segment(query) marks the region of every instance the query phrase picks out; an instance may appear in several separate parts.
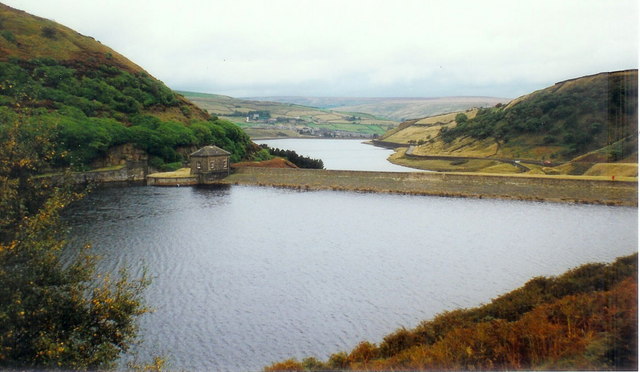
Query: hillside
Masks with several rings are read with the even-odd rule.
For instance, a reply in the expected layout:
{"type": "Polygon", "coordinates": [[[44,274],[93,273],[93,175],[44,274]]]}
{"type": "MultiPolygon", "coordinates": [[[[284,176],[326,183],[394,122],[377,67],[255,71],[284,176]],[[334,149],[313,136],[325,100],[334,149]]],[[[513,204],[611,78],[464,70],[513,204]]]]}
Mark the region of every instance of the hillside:
{"type": "Polygon", "coordinates": [[[24,141],[47,142],[53,155],[47,156],[49,168],[71,167],[80,170],[96,167],[121,164],[132,146],[146,153],[151,166],[158,168],[176,168],[184,159],[184,155],[196,147],[213,143],[233,153],[232,159],[239,160],[255,149],[241,129],[229,122],[215,119],[170,89],[127,58],[90,37],[82,35],[58,23],[0,4],[0,126],[0,142],[9,141],[8,129],[16,125],[24,141]],[[114,151],[122,156],[114,156],[114,151]]]}
{"type": "Polygon", "coordinates": [[[335,353],[324,362],[310,356],[300,361],[292,359],[272,364],[264,371],[301,370],[366,370],[371,371],[414,370],[634,370],[638,367],[637,352],[637,254],[620,258],[610,264],[590,263],[571,270],[557,277],[535,277],[520,288],[494,299],[490,303],[475,308],[450,310],[424,321],[412,329],[401,328],[383,338],[379,344],[363,341],[351,351],[335,353]]]}
{"type": "Polygon", "coordinates": [[[597,174],[604,175],[637,176],[638,103],[637,98],[637,69],[592,75],[564,81],[516,99],[507,104],[478,110],[437,116],[403,123],[396,129],[386,133],[381,138],[386,146],[412,146],[406,150],[401,150],[391,158],[393,162],[420,168],[439,170],[469,170],[489,172],[520,172],[525,171],[550,174],[589,174],[591,168],[598,164],[597,174]],[[485,166],[478,166],[479,161],[483,161],[485,166]]]}
{"type": "Polygon", "coordinates": [[[257,97],[248,99],[298,104],[343,112],[359,112],[399,121],[436,115],[469,109],[475,107],[489,107],[501,103],[507,103],[510,99],[491,97],[463,97],[407,98],[357,97],[257,97]]]}
{"type": "Polygon", "coordinates": [[[179,93],[208,113],[233,122],[242,127],[254,138],[265,137],[312,135],[338,137],[368,137],[381,135],[390,128],[396,126],[397,122],[386,119],[382,119],[370,114],[355,112],[339,112],[296,104],[257,100],[241,99],[220,95],[179,91],[179,93]]]}
{"type": "Polygon", "coordinates": [[[80,34],[51,20],[34,16],[22,11],[0,4],[0,56],[0,60],[6,61],[9,56],[27,60],[35,58],[50,58],[61,61],[81,61],[86,65],[97,67],[103,64],[111,65],[131,73],[143,72],[143,69],[113,50],[101,44],[94,39],[80,34]]]}

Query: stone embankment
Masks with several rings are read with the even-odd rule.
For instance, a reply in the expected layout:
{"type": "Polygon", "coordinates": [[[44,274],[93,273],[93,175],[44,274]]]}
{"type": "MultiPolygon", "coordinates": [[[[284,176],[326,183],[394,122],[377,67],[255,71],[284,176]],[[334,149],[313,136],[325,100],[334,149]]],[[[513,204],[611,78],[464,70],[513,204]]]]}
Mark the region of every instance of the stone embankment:
{"type": "Polygon", "coordinates": [[[84,184],[101,185],[108,184],[144,184],[146,181],[147,167],[129,167],[125,165],[111,167],[84,172],[79,172],[52,174],[46,174],[39,177],[51,179],[55,183],[61,184],[68,182],[81,185],[84,184]]]}
{"type": "Polygon", "coordinates": [[[599,178],[538,176],[524,175],[500,175],[423,172],[378,172],[292,169],[241,168],[218,183],[224,184],[270,186],[315,190],[340,190],[460,197],[511,199],[522,200],[633,206],[638,206],[638,187],[637,180],[613,180],[603,177],[599,178]]]}

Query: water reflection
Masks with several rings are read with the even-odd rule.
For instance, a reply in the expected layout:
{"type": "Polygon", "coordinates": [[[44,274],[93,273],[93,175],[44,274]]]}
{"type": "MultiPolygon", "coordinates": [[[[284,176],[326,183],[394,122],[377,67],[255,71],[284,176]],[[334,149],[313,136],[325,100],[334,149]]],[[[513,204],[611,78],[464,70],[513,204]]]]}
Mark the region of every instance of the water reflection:
{"type": "Polygon", "coordinates": [[[394,151],[392,150],[367,144],[361,139],[303,139],[289,138],[287,139],[261,140],[254,141],[259,144],[266,144],[271,147],[296,151],[298,154],[322,160],[326,169],[335,170],[387,171],[394,172],[420,172],[421,170],[400,166],[389,162],[387,159],[394,151]]]}

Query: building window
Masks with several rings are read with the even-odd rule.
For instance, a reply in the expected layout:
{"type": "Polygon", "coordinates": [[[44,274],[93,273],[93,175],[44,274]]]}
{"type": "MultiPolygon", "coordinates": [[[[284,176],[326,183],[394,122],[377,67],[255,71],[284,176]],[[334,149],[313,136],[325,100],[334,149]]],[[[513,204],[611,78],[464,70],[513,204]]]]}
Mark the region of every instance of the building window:
{"type": "Polygon", "coordinates": [[[214,170],[216,168],[215,165],[215,161],[213,160],[211,160],[209,166],[210,170],[214,170]]]}
{"type": "Polygon", "coordinates": [[[228,161],[226,158],[223,160],[222,169],[227,169],[228,165],[228,161]]]}
{"type": "Polygon", "coordinates": [[[201,163],[200,161],[196,161],[196,169],[200,170],[202,166],[201,167],[201,163]]]}

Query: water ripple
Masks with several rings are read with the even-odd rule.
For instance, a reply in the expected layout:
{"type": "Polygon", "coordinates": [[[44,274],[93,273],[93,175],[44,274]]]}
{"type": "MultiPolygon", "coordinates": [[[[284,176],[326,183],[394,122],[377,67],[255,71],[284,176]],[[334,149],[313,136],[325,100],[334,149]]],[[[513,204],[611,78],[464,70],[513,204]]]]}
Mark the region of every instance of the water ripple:
{"type": "Polygon", "coordinates": [[[128,265],[136,276],[141,274],[143,265],[154,280],[146,293],[147,301],[156,311],[141,318],[143,344],[137,350],[141,356],[168,354],[171,369],[232,371],[258,370],[276,360],[310,356],[325,358],[332,353],[351,348],[364,339],[379,343],[383,336],[402,326],[410,328],[444,310],[479,305],[504,292],[518,287],[535,275],[556,275],[568,269],[589,261],[605,261],[637,251],[637,209],[498,201],[326,192],[304,192],[252,187],[212,188],[149,188],[101,189],[72,207],[67,215],[75,248],[87,240],[93,243],[95,252],[104,258],[97,269],[106,273],[128,265]]]}

